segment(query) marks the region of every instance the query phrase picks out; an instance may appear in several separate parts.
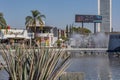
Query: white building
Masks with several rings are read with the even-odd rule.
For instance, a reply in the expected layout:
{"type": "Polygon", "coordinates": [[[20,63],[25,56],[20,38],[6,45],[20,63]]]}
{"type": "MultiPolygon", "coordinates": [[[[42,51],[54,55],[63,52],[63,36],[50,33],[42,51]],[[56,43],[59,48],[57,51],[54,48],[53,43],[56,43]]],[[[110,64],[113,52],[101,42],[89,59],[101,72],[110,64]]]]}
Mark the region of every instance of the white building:
{"type": "Polygon", "coordinates": [[[27,30],[21,29],[1,29],[0,34],[0,38],[3,39],[12,39],[10,38],[19,39],[30,39],[31,37],[34,38],[34,36],[30,36],[27,32],[27,30]]]}
{"type": "Polygon", "coordinates": [[[54,45],[55,41],[55,39],[53,33],[36,33],[37,40],[39,41],[41,46],[47,46],[52,47],[54,45]]]}
{"type": "Polygon", "coordinates": [[[29,40],[27,41],[31,42],[29,41],[34,39],[34,36],[38,37],[37,38],[37,41],[39,38],[40,43],[41,41],[40,45],[45,46],[47,46],[52,47],[56,40],[52,32],[37,33],[34,35],[34,33],[32,32],[28,32],[27,30],[23,29],[1,29],[0,32],[0,39],[3,40],[10,40],[8,41],[13,40],[15,41],[13,42],[18,42],[22,40],[29,40]]]}
{"type": "Polygon", "coordinates": [[[98,15],[101,15],[102,17],[102,23],[99,23],[98,26],[98,32],[111,32],[112,30],[112,0],[98,0],[98,15]]]}

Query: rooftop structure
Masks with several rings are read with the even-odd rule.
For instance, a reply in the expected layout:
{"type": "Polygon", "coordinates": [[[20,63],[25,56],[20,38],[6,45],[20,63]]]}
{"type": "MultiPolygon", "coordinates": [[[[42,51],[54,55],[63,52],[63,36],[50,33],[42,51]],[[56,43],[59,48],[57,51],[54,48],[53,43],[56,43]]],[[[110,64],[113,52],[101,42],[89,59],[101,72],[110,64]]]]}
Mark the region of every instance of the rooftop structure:
{"type": "Polygon", "coordinates": [[[19,39],[30,39],[30,37],[34,38],[33,34],[32,36],[29,36],[28,32],[27,34],[27,30],[21,29],[1,29],[0,34],[0,38],[3,39],[12,39],[10,38],[19,39]]]}

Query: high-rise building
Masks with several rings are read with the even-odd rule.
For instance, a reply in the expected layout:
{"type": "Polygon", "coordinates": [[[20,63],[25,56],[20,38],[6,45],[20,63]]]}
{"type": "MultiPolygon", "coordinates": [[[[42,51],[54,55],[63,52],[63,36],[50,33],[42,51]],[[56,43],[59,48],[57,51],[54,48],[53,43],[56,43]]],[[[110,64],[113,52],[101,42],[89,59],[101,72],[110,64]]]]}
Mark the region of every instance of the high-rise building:
{"type": "Polygon", "coordinates": [[[102,23],[99,23],[98,26],[98,32],[111,32],[112,30],[112,0],[98,0],[98,15],[101,15],[102,17],[102,23]]]}

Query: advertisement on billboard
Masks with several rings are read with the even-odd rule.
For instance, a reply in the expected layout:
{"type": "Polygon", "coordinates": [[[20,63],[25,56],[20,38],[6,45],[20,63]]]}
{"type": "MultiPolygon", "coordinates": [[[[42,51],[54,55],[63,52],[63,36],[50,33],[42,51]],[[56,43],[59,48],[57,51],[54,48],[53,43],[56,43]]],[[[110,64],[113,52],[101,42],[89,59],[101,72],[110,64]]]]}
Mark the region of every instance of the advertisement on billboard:
{"type": "Polygon", "coordinates": [[[80,24],[80,22],[89,23],[101,23],[102,21],[102,16],[98,15],[75,15],[75,22],[79,22],[80,24]]]}

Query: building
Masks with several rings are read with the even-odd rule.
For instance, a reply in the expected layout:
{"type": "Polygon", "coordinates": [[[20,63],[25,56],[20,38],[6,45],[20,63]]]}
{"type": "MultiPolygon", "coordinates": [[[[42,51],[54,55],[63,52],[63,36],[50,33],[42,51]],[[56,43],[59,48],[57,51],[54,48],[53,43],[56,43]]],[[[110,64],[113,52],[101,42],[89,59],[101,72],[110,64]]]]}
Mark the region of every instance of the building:
{"type": "Polygon", "coordinates": [[[52,47],[57,39],[58,38],[55,38],[52,31],[52,27],[48,26],[44,26],[42,30],[39,30],[39,27],[36,28],[36,33],[35,33],[30,30],[35,30],[33,29],[28,30],[24,29],[1,29],[0,32],[0,39],[1,43],[11,43],[9,44],[14,43],[22,43],[20,42],[24,43],[23,42],[32,45],[30,44],[34,44],[34,40],[36,40],[36,43],[39,43],[39,45],[44,46],[52,47]]]}
{"type": "Polygon", "coordinates": [[[35,38],[34,39],[39,45],[44,46],[52,47],[54,44],[56,40],[57,42],[57,38],[54,37],[53,31],[53,27],[44,25],[42,26],[41,26],[38,24],[36,24],[36,27],[31,25],[30,25],[26,27],[29,34],[30,33],[34,33],[35,35],[34,36],[35,38]]]}
{"type": "Polygon", "coordinates": [[[112,0],[98,0],[98,15],[101,15],[102,17],[102,23],[99,23],[98,26],[98,32],[111,32],[112,30],[112,0]]]}
{"type": "Polygon", "coordinates": [[[40,43],[41,46],[47,46],[52,47],[54,44],[55,43],[54,38],[53,29],[52,31],[53,27],[49,26],[43,26],[42,30],[38,28],[40,27],[37,27],[37,30],[35,34],[37,34],[35,36],[36,40],[40,43]]]}
{"type": "Polygon", "coordinates": [[[4,42],[7,43],[18,43],[23,41],[27,41],[28,39],[28,41],[32,38],[34,38],[34,34],[31,33],[30,35],[27,31],[28,30],[22,29],[1,29],[0,32],[0,39],[3,44],[4,42]]]}

